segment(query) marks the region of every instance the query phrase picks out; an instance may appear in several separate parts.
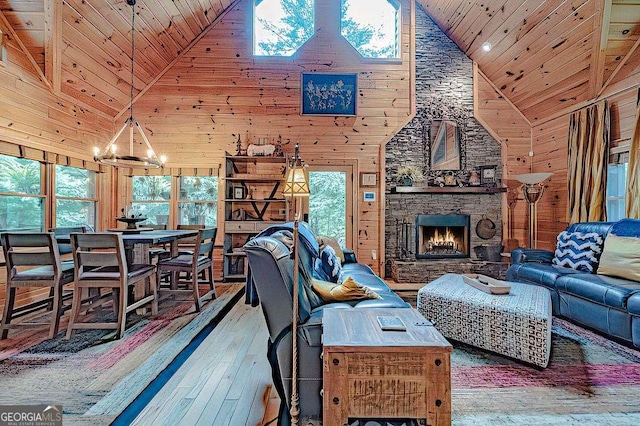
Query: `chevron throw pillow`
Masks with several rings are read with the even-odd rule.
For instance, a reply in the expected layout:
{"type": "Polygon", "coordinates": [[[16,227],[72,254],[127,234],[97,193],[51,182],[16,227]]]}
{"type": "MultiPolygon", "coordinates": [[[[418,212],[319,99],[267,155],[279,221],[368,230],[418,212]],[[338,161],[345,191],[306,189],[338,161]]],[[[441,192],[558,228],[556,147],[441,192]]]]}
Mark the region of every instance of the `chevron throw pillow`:
{"type": "Polygon", "coordinates": [[[590,233],[570,232],[562,231],[557,238],[557,245],[552,263],[559,266],[567,267],[586,272],[593,273],[597,267],[603,244],[603,237],[596,233],[590,233]]]}

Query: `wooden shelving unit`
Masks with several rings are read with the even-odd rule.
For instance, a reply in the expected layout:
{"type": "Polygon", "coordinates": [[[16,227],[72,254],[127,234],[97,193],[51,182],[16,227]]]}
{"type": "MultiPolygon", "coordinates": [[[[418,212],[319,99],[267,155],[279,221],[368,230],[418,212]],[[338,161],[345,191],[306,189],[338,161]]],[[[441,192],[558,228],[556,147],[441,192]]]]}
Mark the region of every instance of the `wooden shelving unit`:
{"type": "Polygon", "coordinates": [[[225,155],[225,181],[224,208],[225,214],[224,237],[223,274],[224,281],[236,281],[246,279],[246,254],[241,247],[252,237],[270,225],[284,222],[288,219],[289,203],[281,194],[283,180],[287,162],[286,157],[270,157],[225,155]]]}

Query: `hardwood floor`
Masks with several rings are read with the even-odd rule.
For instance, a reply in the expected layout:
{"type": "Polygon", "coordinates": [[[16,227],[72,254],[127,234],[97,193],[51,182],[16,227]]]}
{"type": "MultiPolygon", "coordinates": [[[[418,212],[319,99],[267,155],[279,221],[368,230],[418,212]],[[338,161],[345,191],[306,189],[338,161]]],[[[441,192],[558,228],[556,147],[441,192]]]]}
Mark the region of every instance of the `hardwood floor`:
{"type": "Polygon", "coordinates": [[[262,425],[276,417],[279,400],[273,388],[271,377],[271,370],[266,357],[267,340],[268,336],[261,309],[247,306],[240,300],[140,413],[132,424],[140,425],[262,425]]]}

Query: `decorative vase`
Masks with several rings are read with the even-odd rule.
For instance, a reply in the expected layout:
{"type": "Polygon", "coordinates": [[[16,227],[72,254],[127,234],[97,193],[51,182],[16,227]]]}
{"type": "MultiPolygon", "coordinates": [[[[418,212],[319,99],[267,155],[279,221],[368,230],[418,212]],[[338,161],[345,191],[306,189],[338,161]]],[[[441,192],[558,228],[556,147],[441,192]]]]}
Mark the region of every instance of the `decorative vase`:
{"type": "Polygon", "coordinates": [[[412,179],[408,177],[404,177],[402,182],[403,184],[403,186],[413,186],[413,181],[412,179]]]}

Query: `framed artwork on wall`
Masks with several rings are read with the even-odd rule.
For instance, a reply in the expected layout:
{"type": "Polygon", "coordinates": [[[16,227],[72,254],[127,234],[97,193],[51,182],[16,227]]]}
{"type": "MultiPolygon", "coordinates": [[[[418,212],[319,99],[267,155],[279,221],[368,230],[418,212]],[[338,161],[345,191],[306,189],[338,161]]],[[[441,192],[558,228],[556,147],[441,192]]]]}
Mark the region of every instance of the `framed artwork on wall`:
{"type": "Polygon", "coordinates": [[[363,187],[376,187],[377,185],[377,173],[375,172],[361,172],[360,175],[360,186],[363,187]]]}
{"type": "Polygon", "coordinates": [[[357,74],[303,73],[301,79],[301,115],[325,115],[356,116],[357,74]]]}

